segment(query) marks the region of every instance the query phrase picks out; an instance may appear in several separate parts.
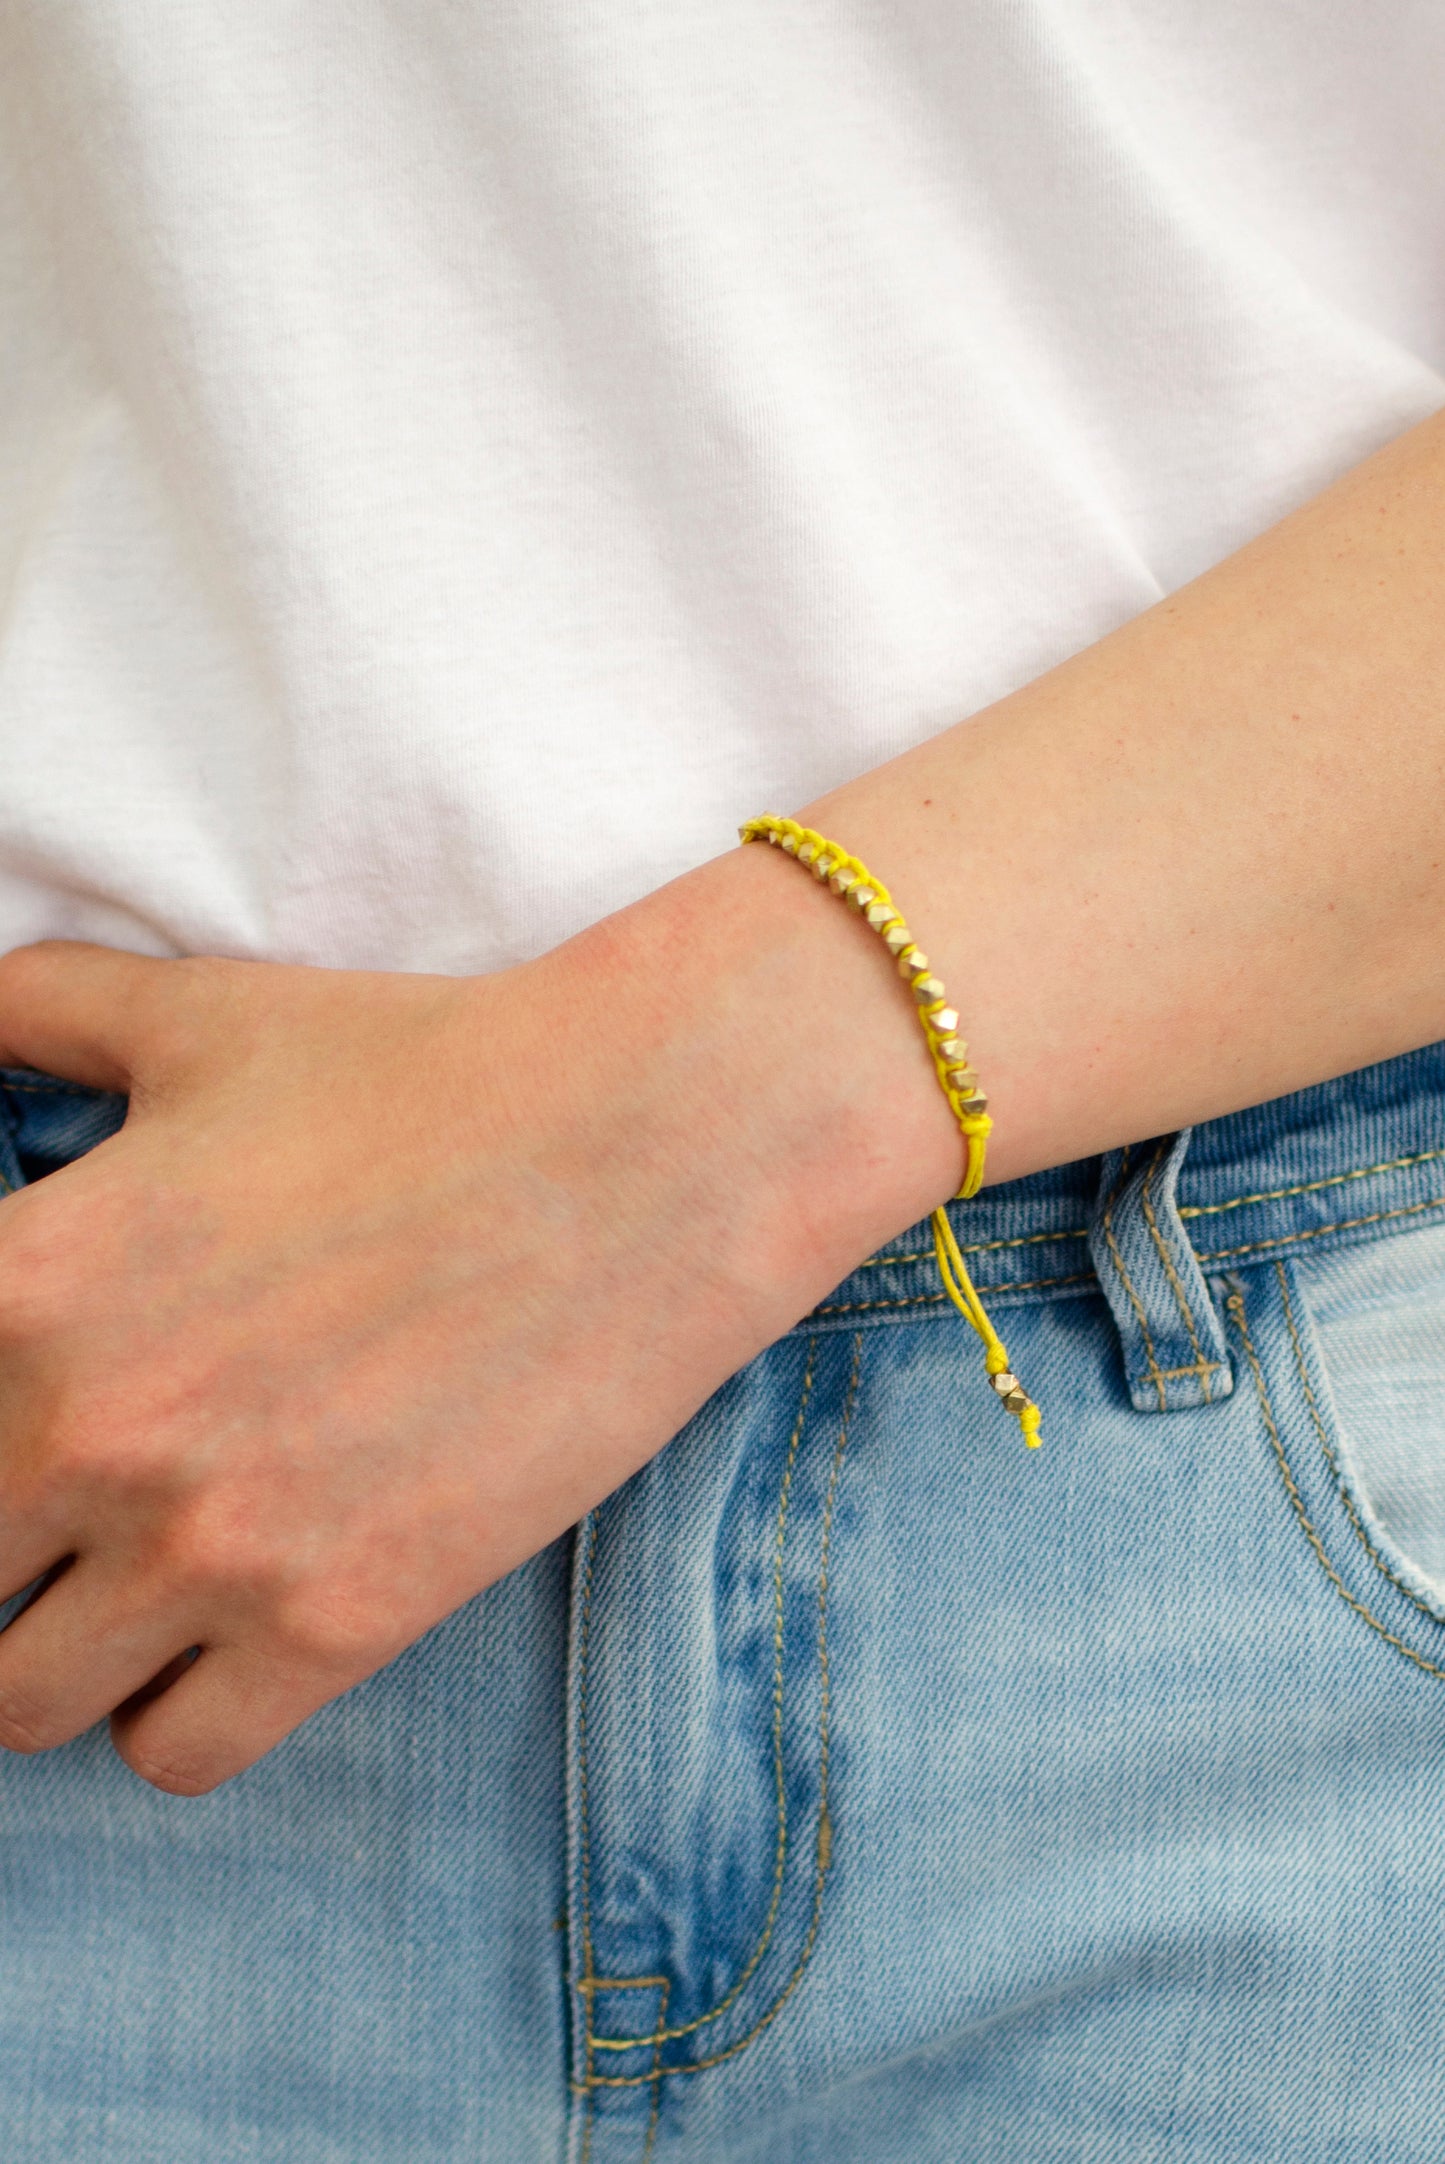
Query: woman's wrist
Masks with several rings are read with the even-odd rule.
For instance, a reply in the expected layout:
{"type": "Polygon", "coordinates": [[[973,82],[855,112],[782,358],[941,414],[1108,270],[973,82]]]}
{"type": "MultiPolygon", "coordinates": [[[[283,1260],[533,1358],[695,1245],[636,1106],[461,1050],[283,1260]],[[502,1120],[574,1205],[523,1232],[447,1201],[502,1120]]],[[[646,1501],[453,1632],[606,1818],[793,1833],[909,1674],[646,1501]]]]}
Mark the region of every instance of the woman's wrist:
{"type": "Polygon", "coordinates": [[[875,1248],[956,1191],[963,1160],[960,1135],[939,1089],[906,992],[885,949],[827,891],[772,851],[740,848],[699,868],[578,937],[536,966],[566,983],[565,1002],[589,1015],[585,1033],[609,1078],[599,1086],[630,1098],[649,1168],[669,1167],[672,1190],[715,1229],[726,1219],[739,1245],[732,1267],[759,1273],[793,1319],[875,1248]]]}

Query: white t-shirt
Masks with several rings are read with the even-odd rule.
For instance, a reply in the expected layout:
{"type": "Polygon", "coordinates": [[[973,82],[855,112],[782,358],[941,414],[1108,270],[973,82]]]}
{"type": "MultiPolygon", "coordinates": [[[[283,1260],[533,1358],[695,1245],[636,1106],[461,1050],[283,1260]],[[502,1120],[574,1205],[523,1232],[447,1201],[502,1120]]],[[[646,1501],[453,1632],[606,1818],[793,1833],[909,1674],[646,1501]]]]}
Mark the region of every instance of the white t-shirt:
{"type": "Polygon", "coordinates": [[[1188,579],[1445,399],[1445,6],[1430,0],[590,0],[9,0],[0,14],[0,945],[58,932],[135,947],[466,971],[524,957],[729,844],[740,817],[797,803],[1003,694],[1188,579]]]}

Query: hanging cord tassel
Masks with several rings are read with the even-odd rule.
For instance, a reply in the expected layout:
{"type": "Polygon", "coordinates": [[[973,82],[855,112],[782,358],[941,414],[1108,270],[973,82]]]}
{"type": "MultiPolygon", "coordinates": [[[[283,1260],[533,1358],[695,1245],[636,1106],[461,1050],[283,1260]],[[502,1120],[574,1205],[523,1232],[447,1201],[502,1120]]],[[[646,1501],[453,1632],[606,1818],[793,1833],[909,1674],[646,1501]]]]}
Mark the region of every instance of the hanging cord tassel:
{"type": "MultiPolygon", "coordinates": [[[[850,906],[883,941],[912,990],[918,1016],[941,1089],[960,1128],[965,1148],[964,1176],[955,1199],[972,1199],[982,1185],[986,1144],[992,1126],[987,1103],[959,1032],[960,1018],[884,886],[841,845],[788,818],[767,814],[751,820],[739,830],[742,843],[761,841],[783,849],[850,906]]],[[[1008,1411],[1017,1416],[1028,1447],[1040,1443],[1041,1413],[1010,1369],[1007,1353],[972,1283],[946,1211],[941,1206],[932,1216],[936,1261],[947,1295],[983,1341],[988,1380],[1008,1411]]]]}
{"type": "Polygon", "coordinates": [[[991,1322],[970,1277],[946,1210],[940,1206],[932,1214],[935,1255],[941,1280],[952,1302],[971,1324],[985,1345],[985,1366],[992,1385],[1008,1411],[1017,1416],[1027,1447],[1038,1447],[1041,1441],[1041,1415],[1039,1407],[1030,1399],[1011,1370],[1006,1349],[991,1322]]]}

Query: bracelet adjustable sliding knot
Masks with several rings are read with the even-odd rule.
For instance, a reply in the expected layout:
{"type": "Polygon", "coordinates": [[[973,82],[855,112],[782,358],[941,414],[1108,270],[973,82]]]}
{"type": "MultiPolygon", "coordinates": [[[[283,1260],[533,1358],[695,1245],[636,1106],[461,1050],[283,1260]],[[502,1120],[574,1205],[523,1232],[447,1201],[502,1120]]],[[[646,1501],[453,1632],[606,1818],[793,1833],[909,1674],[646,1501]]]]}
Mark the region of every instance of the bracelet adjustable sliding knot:
{"type": "MultiPolygon", "coordinates": [[[[938,1080],[961,1131],[965,1147],[965,1172],[955,1199],[972,1199],[982,1185],[986,1145],[992,1124],[978,1076],[969,1063],[957,1013],[887,890],[856,857],[820,834],[792,820],[769,814],[754,818],[739,830],[741,842],[766,841],[792,856],[854,908],[885,943],[910,986],[938,1080]]],[[[946,1210],[940,1206],[932,1214],[935,1255],[945,1292],[983,1340],[988,1379],[1004,1406],[1019,1419],[1026,1443],[1033,1448],[1040,1440],[1041,1413],[1012,1373],[1006,1351],[972,1283],[946,1210]]]]}

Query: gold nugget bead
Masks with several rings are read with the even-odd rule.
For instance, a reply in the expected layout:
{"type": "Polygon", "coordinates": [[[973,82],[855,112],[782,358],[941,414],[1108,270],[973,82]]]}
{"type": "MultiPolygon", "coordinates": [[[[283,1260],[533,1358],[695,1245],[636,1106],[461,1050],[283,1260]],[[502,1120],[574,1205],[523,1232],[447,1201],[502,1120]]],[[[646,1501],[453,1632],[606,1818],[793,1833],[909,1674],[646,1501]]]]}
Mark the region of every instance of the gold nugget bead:
{"type": "MultiPolygon", "coordinates": [[[[792,820],[769,814],[751,821],[739,831],[742,842],[765,839],[801,862],[838,897],[847,901],[881,937],[914,995],[919,1019],[941,1083],[966,1143],[964,1175],[957,1197],[965,1200],[976,1194],[982,1180],[985,1145],[992,1125],[976,1070],[968,1064],[966,1042],[958,1035],[959,1015],[947,1002],[945,989],[886,892],[840,844],[792,820]]],[[[1040,1439],[1040,1412],[1008,1365],[1007,1353],[973,1285],[946,1210],[940,1206],[932,1214],[935,1254],[946,1294],[983,1340],[994,1392],[1008,1411],[1018,1417],[1026,1442],[1032,1449],[1040,1439]]]]}

